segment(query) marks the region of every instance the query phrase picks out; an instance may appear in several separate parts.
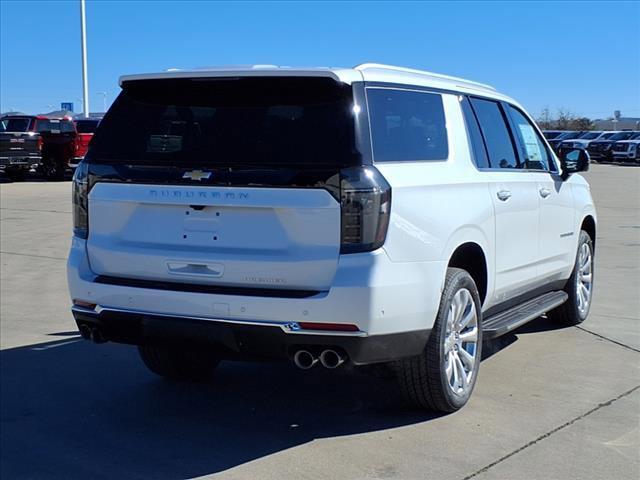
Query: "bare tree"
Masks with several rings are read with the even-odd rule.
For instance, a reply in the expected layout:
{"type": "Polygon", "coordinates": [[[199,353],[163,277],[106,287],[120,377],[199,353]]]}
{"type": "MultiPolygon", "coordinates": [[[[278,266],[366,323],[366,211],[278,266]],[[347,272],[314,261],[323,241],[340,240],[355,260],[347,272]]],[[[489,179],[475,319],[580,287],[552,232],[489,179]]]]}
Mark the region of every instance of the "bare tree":
{"type": "Polygon", "coordinates": [[[554,122],[551,116],[549,108],[545,106],[542,110],[537,120],[537,122],[541,129],[549,130],[554,128],[554,122]]]}

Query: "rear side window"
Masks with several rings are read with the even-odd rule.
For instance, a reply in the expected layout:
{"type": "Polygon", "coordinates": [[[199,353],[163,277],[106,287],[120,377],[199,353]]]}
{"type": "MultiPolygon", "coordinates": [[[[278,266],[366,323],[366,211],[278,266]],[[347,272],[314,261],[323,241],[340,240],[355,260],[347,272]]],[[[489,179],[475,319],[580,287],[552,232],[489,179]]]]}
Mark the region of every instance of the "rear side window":
{"type": "Polygon", "coordinates": [[[328,78],[270,77],[211,79],[169,79],[126,82],[123,90],[99,126],[92,141],[91,155],[95,158],[116,162],[143,162],[177,165],[193,163],[210,166],[292,166],[299,167],[356,165],[360,159],[355,148],[353,97],[351,87],[328,78]]]}
{"type": "Polygon", "coordinates": [[[525,169],[549,171],[551,164],[550,157],[544,143],[536,130],[529,120],[517,109],[509,105],[508,110],[514,125],[515,133],[522,151],[523,157],[520,167],[525,169]]]}
{"type": "Polygon", "coordinates": [[[467,98],[463,97],[461,104],[464,117],[471,144],[474,160],[478,168],[490,168],[490,164],[480,129],[475,115],[467,98]]]}
{"type": "Polygon", "coordinates": [[[367,92],[367,101],[369,110],[374,160],[379,162],[404,161],[446,160],[448,156],[448,144],[444,109],[441,95],[432,93],[387,89],[369,88],[367,92]]]}
{"type": "Polygon", "coordinates": [[[494,168],[517,168],[517,157],[504,114],[500,105],[496,102],[472,97],[470,101],[479,123],[488,153],[491,166],[494,168]]]}

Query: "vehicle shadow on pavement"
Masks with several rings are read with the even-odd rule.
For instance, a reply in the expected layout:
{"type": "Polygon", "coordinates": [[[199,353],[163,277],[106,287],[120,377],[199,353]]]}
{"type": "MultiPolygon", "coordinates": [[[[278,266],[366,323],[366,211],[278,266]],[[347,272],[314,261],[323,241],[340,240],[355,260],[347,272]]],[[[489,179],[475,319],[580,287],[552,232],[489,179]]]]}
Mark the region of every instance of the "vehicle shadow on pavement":
{"type": "Polygon", "coordinates": [[[287,362],[262,364],[223,362],[218,369],[214,380],[207,384],[183,384],[167,382],[147,372],[133,347],[111,344],[97,346],[85,341],[72,342],[60,340],[49,344],[0,351],[1,468],[0,477],[13,479],[32,478],[138,478],[169,479],[188,478],[217,472],[321,438],[377,431],[430,420],[437,415],[402,410],[390,381],[366,375],[332,372],[319,368],[303,373],[287,362]]]}
{"type": "MultiPolygon", "coordinates": [[[[320,367],[304,372],[285,362],[263,363],[223,362],[218,368],[214,379],[206,384],[168,382],[148,372],[139,359],[135,347],[113,344],[95,345],[87,341],[65,339],[43,344],[0,351],[0,477],[14,479],[31,478],[152,478],[157,480],[189,478],[219,472],[317,439],[383,430],[432,420],[440,415],[406,410],[402,405],[393,380],[347,371],[328,371],[320,367]]],[[[545,318],[540,318],[511,333],[484,344],[483,360],[516,342],[518,335],[559,328],[545,318]]]]}

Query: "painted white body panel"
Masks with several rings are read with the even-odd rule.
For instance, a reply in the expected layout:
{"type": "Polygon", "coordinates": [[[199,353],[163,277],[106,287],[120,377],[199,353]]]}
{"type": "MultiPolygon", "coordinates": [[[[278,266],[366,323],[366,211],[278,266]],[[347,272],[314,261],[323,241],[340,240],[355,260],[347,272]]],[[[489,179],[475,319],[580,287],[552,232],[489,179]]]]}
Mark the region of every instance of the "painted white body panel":
{"type": "Polygon", "coordinates": [[[139,185],[98,183],[90,193],[89,221],[91,226],[88,244],[89,262],[95,274],[163,281],[184,281],[213,285],[328,290],[332,284],[338,261],[340,242],[340,205],[326,190],[266,188],[222,188],[178,186],[139,185]],[[192,209],[189,205],[197,205],[201,210],[192,209]]]}
{"type": "MultiPolygon", "coordinates": [[[[436,318],[447,267],[455,250],[465,243],[475,243],[484,251],[487,267],[487,285],[483,310],[554,281],[568,279],[572,271],[581,223],[586,216],[596,217],[587,181],[577,174],[562,182],[556,174],[515,170],[478,170],[474,164],[457,93],[443,93],[450,155],[438,161],[374,163],[392,188],[391,217],[384,247],[369,253],[340,255],[340,206],[325,190],[255,189],[229,189],[209,187],[155,187],[144,185],[98,184],[89,195],[89,240],[73,239],[68,265],[70,296],[108,308],[240,322],[262,321],[280,323],[305,321],[356,324],[364,336],[430,329],[436,318]],[[178,282],[177,276],[192,283],[308,289],[321,291],[311,298],[273,298],[166,291],[93,283],[97,274],[178,282]],[[205,213],[186,213],[190,204],[206,205],[205,213]],[[510,193],[507,199],[497,197],[503,191],[510,193]],[[218,210],[222,219],[212,216],[218,210]]],[[[259,68],[169,72],[123,77],[120,82],[151,78],[207,76],[270,75],[328,76],[348,84],[355,81],[384,82],[475,94],[520,105],[489,87],[460,79],[367,64],[355,69],[295,69],[259,68]]]]}

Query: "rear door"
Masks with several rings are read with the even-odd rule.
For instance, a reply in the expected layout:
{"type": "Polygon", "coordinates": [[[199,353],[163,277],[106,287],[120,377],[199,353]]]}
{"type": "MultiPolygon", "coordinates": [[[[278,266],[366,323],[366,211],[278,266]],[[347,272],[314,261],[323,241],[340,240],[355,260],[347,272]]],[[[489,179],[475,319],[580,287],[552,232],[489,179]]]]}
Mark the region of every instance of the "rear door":
{"type": "Polygon", "coordinates": [[[507,107],[520,150],[522,168],[528,170],[535,179],[537,190],[539,210],[538,253],[538,275],[542,283],[549,283],[555,280],[566,279],[573,266],[575,255],[575,244],[578,233],[575,229],[575,213],[572,190],[570,182],[563,182],[559,175],[558,169],[551,155],[536,128],[528,118],[516,107],[509,105],[507,107]]]}
{"type": "Polygon", "coordinates": [[[139,81],[128,84],[98,128],[86,158],[97,178],[89,196],[89,231],[87,247],[91,268],[98,275],[155,281],[190,283],[238,287],[313,290],[329,290],[339,261],[341,231],[340,205],[336,191],[340,169],[360,160],[354,155],[353,120],[350,87],[325,78],[283,79],[194,79],[139,81]]]}
{"type": "Polygon", "coordinates": [[[535,284],[537,277],[538,244],[537,240],[538,224],[538,196],[536,182],[531,174],[518,168],[518,157],[516,147],[509,128],[506,113],[499,102],[471,97],[470,103],[484,140],[489,164],[487,168],[482,168],[489,186],[489,192],[495,209],[495,287],[494,302],[500,302],[528,291],[535,284]]]}

